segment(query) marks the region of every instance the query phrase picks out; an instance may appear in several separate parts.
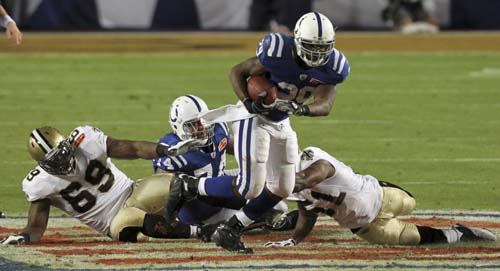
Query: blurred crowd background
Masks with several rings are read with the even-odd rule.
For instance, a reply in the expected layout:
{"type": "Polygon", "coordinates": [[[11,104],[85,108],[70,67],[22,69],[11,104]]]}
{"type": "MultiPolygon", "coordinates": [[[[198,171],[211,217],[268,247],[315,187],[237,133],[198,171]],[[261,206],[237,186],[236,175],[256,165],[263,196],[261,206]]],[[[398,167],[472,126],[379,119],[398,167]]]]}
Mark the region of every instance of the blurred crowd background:
{"type": "Polygon", "coordinates": [[[236,30],[279,31],[286,32],[292,30],[297,19],[304,13],[310,11],[318,11],[328,16],[338,28],[345,30],[382,30],[393,29],[405,31],[405,25],[421,21],[426,27],[406,30],[410,32],[432,32],[441,29],[459,30],[480,29],[500,29],[500,0],[494,0],[3,0],[2,3],[12,17],[23,30],[196,30],[236,30]]]}

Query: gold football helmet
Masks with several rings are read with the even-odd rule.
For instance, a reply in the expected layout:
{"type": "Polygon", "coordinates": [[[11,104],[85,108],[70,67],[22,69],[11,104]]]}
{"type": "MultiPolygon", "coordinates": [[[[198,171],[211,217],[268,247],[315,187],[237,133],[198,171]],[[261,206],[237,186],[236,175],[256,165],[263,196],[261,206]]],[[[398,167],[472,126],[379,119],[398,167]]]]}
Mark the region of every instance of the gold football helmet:
{"type": "Polygon", "coordinates": [[[72,171],[75,165],[74,152],[74,146],[67,140],[64,137],[56,128],[44,126],[45,127],[38,128],[32,131],[28,140],[28,151],[34,160],[46,171],[50,174],[59,175],[65,175],[72,171]]]}

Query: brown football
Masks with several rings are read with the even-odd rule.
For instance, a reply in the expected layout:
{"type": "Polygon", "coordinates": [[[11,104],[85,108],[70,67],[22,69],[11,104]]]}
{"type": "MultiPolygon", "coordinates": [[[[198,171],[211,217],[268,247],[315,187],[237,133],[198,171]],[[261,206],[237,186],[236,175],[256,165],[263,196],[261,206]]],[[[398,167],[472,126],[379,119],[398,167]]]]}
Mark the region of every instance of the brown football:
{"type": "Polygon", "coordinates": [[[267,92],[267,95],[265,99],[264,103],[269,105],[273,103],[277,97],[278,93],[278,90],[276,86],[273,82],[263,75],[257,76],[251,76],[247,83],[247,88],[249,96],[254,101],[261,92],[267,92]]]}

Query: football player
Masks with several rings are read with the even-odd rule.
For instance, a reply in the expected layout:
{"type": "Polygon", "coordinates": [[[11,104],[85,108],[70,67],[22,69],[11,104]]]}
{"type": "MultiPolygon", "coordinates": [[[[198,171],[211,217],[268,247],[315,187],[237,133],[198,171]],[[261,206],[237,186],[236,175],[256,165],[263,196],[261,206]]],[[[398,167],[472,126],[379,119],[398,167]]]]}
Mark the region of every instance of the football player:
{"type": "MultiPolygon", "coordinates": [[[[168,172],[173,173],[184,173],[176,177],[181,178],[190,178],[190,176],[194,176],[205,179],[217,179],[234,178],[225,174],[226,156],[226,152],[232,149],[232,140],[230,136],[229,129],[225,122],[208,125],[204,125],[197,116],[201,113],[208,111],[208,107],[202,99],[193,95],[184,95],[175,99],[170,108],[169,121],[172,131],[159,140],[159,144],[174,145],[186,140],[193,140],[197,141],[197,149],[185,153],[177,156],[165,156],[153,160],[153,166],[156,173],[168,172]]],[[[210,199],[205,198],[201,200],[190,198],[182,202],[176,201],[174,208],[178,213],[172,213],[183,223],[189,224],[208,223],[212,223],[219,222],[209,218],[220,212],[222,208],[207,203],[210,199]]],[[[245,204],[244,200],[235,198],[235,203],[234,208],[239,209],[245,204]]],[[[226,202],[231,203],[230,198],[226,202]]],[[[175,197],[174,193],[171,197],[175,197]]]]}
{"type": "Polygon", "coordinates": [[[138,236],[147,236],[161,238],[190,237],[190,225],[171,225],[166,223],[161,213],[173,174],[148,177],[135,183],[113,164],[110,158],[134,159],[138,158],[151,159],[168,155],[178,155],[190,150],[194,141],[185,141],[175,145],[159,144],[143,141],[118,140],[108,136],[98,129],[90,126],[81,126],[74,129],[67,139],[56,129],[51,127],[41,127],[32,131],[28,140],[28,150],[34,160],[38,161],[38,166],[29,172],[22,183],[27,199],[31,204],[28,215],[28,223],[21,233],[9,236],[0,241],[3,244],[15,244],[39,242],[47,227],[51,205],[60,209],[83,223],[115,240],[131,242],[137,241],[138,236]]]}
{"type": "Polygon", "coordinates": [[[16,45],[20,45],[22,41],[22,34],[20,30],[18,28],[16,23],[8,14],[0,2],[0,26],[1,26],[6,29],[6,34],[9,39],[13,36],[13,40],[16,45]]]}
{"type": "MultiPolygon", "coordinates": [[[[159,144],[175,145],[185,140],[196,140],[198,144],[196,149],[177,156],[165,156],[153,160],[153,165],[156,173],[168,172],[173,173],[183,173],[176,176],[177,181],[193,179],[193,182],[187,182],[190,186],[194,183],[201,184],[201,189],[207,188],[215,190],[219,189],[218,184],[222,184],[227,180],[231,181],[235,178],[225,170],[226,160],[226,153],[233,154],[233,143],[227,126],[225,122],[206,125],[200,121],[199,114],[209,111],[206,103],[199,97],[192,95],[186,95],[176,98],[170,108],[169,121],[172,131],[160,139],[159,144]],[[199,177],[199,182],[195,179],[190,176],[199,177]],[[205,182],[213,184],[205,186],[205,182]]],[[[167,201],[166,210],[170,208],[169,203],[174,205],[172,213],[176,217],[169,217],[168,220],[178,219],[181,223],[190,224],[216,224],[229,218],[239,209],[245,205],[246,199],[239,197],[226,198],[220,197],[216,198],[193,194],[187,196],[183,199],[171,199],[176,197],[177,193],[171,193],[167,201]]],[[[283,202],[278,210],[272,211],[265,217],[271,220],[270,216],[279,215],[288,210],[283,202]]],[[[203,240],[208,240],[211,236],[203,236],[203,240]]],[[[175,187],[175,182],[171,185],[175,187]]]]}
{"type": "Polygon", "coordinates": [[[435,243],[451,243],[462,241],[482,240],[495,241],[497,236],[488,230],[479,228],[472,228],[459,224],[454,225],[451,229],[438,229],[402,221],[397,218],[401,215],[408,215],[415,209],[416,203],[412,195],[403,189],[393,184],[378,180],[374,176],[356,174],[351,168],[319,148],[309,147],[303,151],[298,167],[294,192],[288,199],[298,200],[299,212],[299,217],[291,238],[283,241],[266,243],[265,246],[294,246],[301,242],[312,230],[320,212],[330,215],[342,226],[350,229],[354,233],[363,239],[374,244],[399,245],[413,245],[435,243]]]}
{"type": "MultiPolygon", "coordinates": [[[[235,92],[248,112],[252,114],[250,117],[233,122],[233,130],[235,141],[235,153],[240,171],[235,180],[226,182],[226,188],[219,191],[228,191],[225,195],[218,194],[217,196],[235,196],[250,199],[249,203],[238,213],[219,227],[213,235],[213,239],[217,245],[227,250],[244,253],[252,253],[251,249],[246,248],[240,239],[242,229],[248,225],[291,193],[294,187],[295,171],[295,164],[298,159],[298,147],[297,136],[290,124],[289,115],[315,117],[328,115],[332,109],[336,92],[336,85],[344,81],[348,75],[350,69],[347,59],[341,52],[334,48],[335,32],[333,25],[327,17],[317,12],[311,12],[302,16],[296,23],[293,37],[278,33],[266,35],[257,47],[256,56],[249,59],[233,67],[229,76],[235,92]],[[263,101],[265,97],[261,96],[254,101],[249,98],[247,87],[248,76],[266,74],[279,88],[278,99],[270,105],[265,105],[263,101]],[[305,104],[311,98],[313,103],[305,104]]],[[[205,190],[206,194],[210,195],[209,191],[205,190]]]]}

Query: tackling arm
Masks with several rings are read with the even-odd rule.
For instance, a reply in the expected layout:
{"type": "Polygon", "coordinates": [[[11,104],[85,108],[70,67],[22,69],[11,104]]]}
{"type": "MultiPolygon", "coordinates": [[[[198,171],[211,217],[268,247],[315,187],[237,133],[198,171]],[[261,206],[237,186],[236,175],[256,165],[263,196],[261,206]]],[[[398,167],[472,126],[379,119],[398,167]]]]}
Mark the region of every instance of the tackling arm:
{"type": "Polygon", "coordinates": [[[144,141],[139,141],[121,140],[115,139],[108,137],[106,142],[107,148],[107,152],[108,156],[112,158],[131,159],[135,159],[139,158],[146,159],[151,159],[158,158],[157,148],[159,145],[155,143],[144,141]]]}
{"type": "Polygon", "coordinates": [[[293,192],[298,192],[308,188],[311,188],[320,183],[326,179],[334,175],[336,171],[335,167],[331,163],[326,160],[320,159],[315,162],[305,169],[297,173],[296,174],[296,179],[295,186],[293,192]]]}
{"type": "Polygon", "coordinates": [[[135,159],[139,158],[146,159],[153,159],[166,156],[176,156],[181,155],[189,151],[199,149],[201,142],[195,139],[192,139],[181,141],[174,145],[158,144],[146,141],[119,140],[108,137],[106,143],[108,156],[112,158],[131,159],[135,159]]]}

